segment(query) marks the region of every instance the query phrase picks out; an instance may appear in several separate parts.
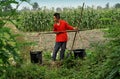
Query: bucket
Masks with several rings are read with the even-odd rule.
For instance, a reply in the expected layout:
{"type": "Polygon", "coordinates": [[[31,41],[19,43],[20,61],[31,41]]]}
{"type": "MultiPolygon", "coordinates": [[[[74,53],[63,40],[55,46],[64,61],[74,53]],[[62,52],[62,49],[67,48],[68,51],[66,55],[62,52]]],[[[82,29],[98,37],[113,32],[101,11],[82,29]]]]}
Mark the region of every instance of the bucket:
{"type": "Polygon", "coordinates": [[[84,59],[82,58],[84,58],[86,54],[85,49],[75,49],[74,51],[73,49],[75,59],[78,58],[84,59]]]}
{"type": "Polygon", "coordinates": [[[42,51],[30,51],[30,53],[31,63],[37,63],[42,64],[42,51]]]}

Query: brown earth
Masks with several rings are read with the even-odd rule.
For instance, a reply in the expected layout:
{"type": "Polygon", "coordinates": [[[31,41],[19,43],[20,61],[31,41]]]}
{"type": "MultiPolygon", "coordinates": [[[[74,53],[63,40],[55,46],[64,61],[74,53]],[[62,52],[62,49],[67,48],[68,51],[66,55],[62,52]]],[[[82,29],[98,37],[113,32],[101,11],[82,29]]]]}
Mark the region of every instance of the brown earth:
{"type": "MultiPolygon", "coordinates": [[[[31,50],[39,50],[52,51],[54,47],[55,41],[55,34],[39,34],[41,35],[37,36],[38,33],[32,32],[21,32],[13,25],[8,23],[8,24],[5,25],[9,27],[14,31],[12,32],[19,33],[20,33],[24,35],[25,40],[35,42],[38,44],[35,46],[31,46],[31,50]]],[[[105,38],[103,37],[104,33],[103,32],[103,28],[102,30],[100,29],[96,29],[92,30],[80,31],[81,32],[77,33],[77,35],[73,49],[85,48],[89,48],[88,49],[92,46],[90,46],[91,44],[105,41],[105,38]]],[[[69,39],[67,45],[67,49],[70,50],[73,42],[73,37],[74,39],[75,32],[69,32],[68,35],[69,39]]]]}
{"type": "MultiPolygon", "coordinates": [[[[84,49],[89,48],[90,48],[90,45],[94,43],[97,43],[102,42],[106,39],[102,36],[105,34],[101,31],[103,30],[98,29],[94,29],[94,30],[81,31],[78,33],[77,34],[75,42],[73,49],[86,48],[84,49]]],[[[37,44],[34,48],[33,46],[33,50],[41,50],[52,51],[55,43],[55,34],[41,34],[37,37],[35,36],[39,33],[25,33],[25,37],[27,41],[28,40],[35,41],[38,45],[37,44]]],[[[72,32],[68,33],[68,35],[69,39],[67,45],[67,49],[70,50],[73,42],[73,37],[74,39],[75,32],[72,32]]]]}

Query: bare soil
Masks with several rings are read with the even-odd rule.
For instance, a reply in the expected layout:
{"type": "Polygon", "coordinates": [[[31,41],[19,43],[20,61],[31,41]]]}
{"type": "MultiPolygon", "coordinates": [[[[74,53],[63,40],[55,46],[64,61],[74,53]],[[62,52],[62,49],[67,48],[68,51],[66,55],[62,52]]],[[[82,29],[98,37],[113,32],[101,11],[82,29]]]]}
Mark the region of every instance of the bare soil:
{"type": "MultiPolygon", "coordinates": [[[[24,39],[28,41],[35,42],[38,44],[34,46],[31,46],[31,50],[39,50],[52,51],[54,47],[55,41],[55,34],[41,34],[38,36],[37,37],[38,32],[22,32],[17,29],[14,25],[8,23],[8,24],[5,25],[9,27],[13,30],[13,32],[22,34],[24,35],[24,39]]],[[[104,34],[103,29],[95,29],[93,30],[79,31],[79,34],[78,32],[76,38],[75,43],[73,49],[79,49],[83,48],[87,49],[85,48],[89,49],[91,46],[91,44],[96,43],[100,43],[104,42],[106,38],[104,38],[104,34]]],[[[76,32],[69,32],[68,35],[69,39],[67,43],[67,49],[70,50],[71,50],[71,45],[72,47],[73,40],[75,33],[76,32]]]]}
{"type": "MultiPolygon", "coordinates": [[[[103,31],[99,29],[93,29],[95,30],[91,30],[81,31],[78,33],[77,34],[73,49],[79,49],[84,48],[84,49],[88,48],[88,50],[91,46],[91,44],[95,43],[99,43],[105,41],[105,39],[103,35],[104,35],[103,31]]],[[[55,34],[41,34],[37,37],[35,36],[39,33],[25,33],[25,37],[27,41],[28,40],[34,41],[39,45],[37,45],[31,48],[34,50],[41,50],[52,51],[54,47],[55,41],[55,34]]],[[[67,49],[70,50],[73,43],[73,39],[74,39],[75,32],[69,32],[68,35],[69,39],[67,43],[67,49]]]]}

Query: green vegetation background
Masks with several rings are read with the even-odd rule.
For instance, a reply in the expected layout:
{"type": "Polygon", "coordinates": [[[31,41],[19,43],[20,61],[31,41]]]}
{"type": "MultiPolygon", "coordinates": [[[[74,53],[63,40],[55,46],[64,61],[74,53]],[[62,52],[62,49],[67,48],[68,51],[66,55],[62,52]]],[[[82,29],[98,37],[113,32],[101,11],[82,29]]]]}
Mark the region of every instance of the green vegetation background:
{"type": "MultiPolygon", "coordinates": [[[[81,26],[78,27],[81,29],[107,28],[109,30],[104,30],[105,34],[105,36],[108,40],[107,42],[103,43],[93,44],[93,48],[92,50],[88,50],[86,51],[87,55],[85,59],[84,60],[78,59],[76,60],[72,58],[66,59],[60,64],[53,66],[50,65],[50,55],[48,51],[44,56],[46,60],[44,65],[35,64],[31,64],[26,57],[26,55],[30,54],[28,52],[30,51],[25,50],[26,47],[30,47],[28,46],[32,44],[31,43],[27,43],[24,39],[19,38],[23,38],[21,34],[17,34],[13,32],[10,28],[5,27],[5,24],[9,22],[13,23],[19,30],[24,31],[31,31],[29,32],[38,31],[47,31],[52,29],[52,17],[53,11],[49,11],[45,12],[44,10],[42,11],[35,11],[31,12],[27,11],[19,12],[15,9],[9,9],[11,8],[6,9],[5,7],[7,7],[12,3],[19,5],[19,3],[15,0],[11,0],[3,1],[4,0],[0,1],[0,79],[120,79],[120,40],[120,9],[118,8],[107,8],[96,10],[92,8],[87,8],[84,10],[84,14],[81,18],[79,15],[81,8],[71,10],[67,9],[66,10],[61,12],[62,16],[62,18],[66,20],[72,25],[78,26],[79,22],[81,22],[81,26]],[[78,21],[81,19],[82,17],[82,21],[78,21]]],[[[20,0],[22,2],[27,0],[20,0]]]]}

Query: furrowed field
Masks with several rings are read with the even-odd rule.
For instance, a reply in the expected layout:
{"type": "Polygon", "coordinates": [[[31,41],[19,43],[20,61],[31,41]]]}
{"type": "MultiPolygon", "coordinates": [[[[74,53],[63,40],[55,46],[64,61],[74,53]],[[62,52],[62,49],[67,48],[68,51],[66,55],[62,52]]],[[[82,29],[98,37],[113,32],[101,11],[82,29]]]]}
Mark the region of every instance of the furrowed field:
{"type": "MultiPolygon", "coordinates": [[[[79,58],[75,59],[74,57],[74,53],[72,53],[72,57],[66,58],[62,61],[59,61],[59,54],[55,65],[51,64],[51,54],[53,50],[54,42],[55,38],[55,34],[42,34],[49,31],[52,31],[53,27],[53,15],[55,11],[46,9],[42,10],[20,11],[18,11],[14,9],[12,9],[8,11],[7,12],[3,10],[4,7],[11,3],[20,4],[16,1],[9,1],[9,0],[5,2],[0,1],[0,79],[120,79],[120,8],[104,8],[96,9],[88,7],[84,8],[82,16],[81,15],[82,7],[74,8],[65,8],[62,10],[58,12],[61,13],[61,19],[63,19],[67,21],[70,25],[77,27],[81,30],[85,30],[79,32],[76,37],[74,49],[81,48],[87,49],[86,50],[86,55],[83,59],[79,58]],[[32,63],[31,64],[30,55],[30,51],[43,51],[42,54],[42,64],[36,63],[38,64],[32,63]],[[42,33],[38,36],[37,35],[38,33],[42,33]]],[[[67,49],[65,53],[65,57],[66,56],[70,49],[73,41],[74,33],[73,31],[72,33],[68,33],[69,35],[69,39],[67,49]]]]}

